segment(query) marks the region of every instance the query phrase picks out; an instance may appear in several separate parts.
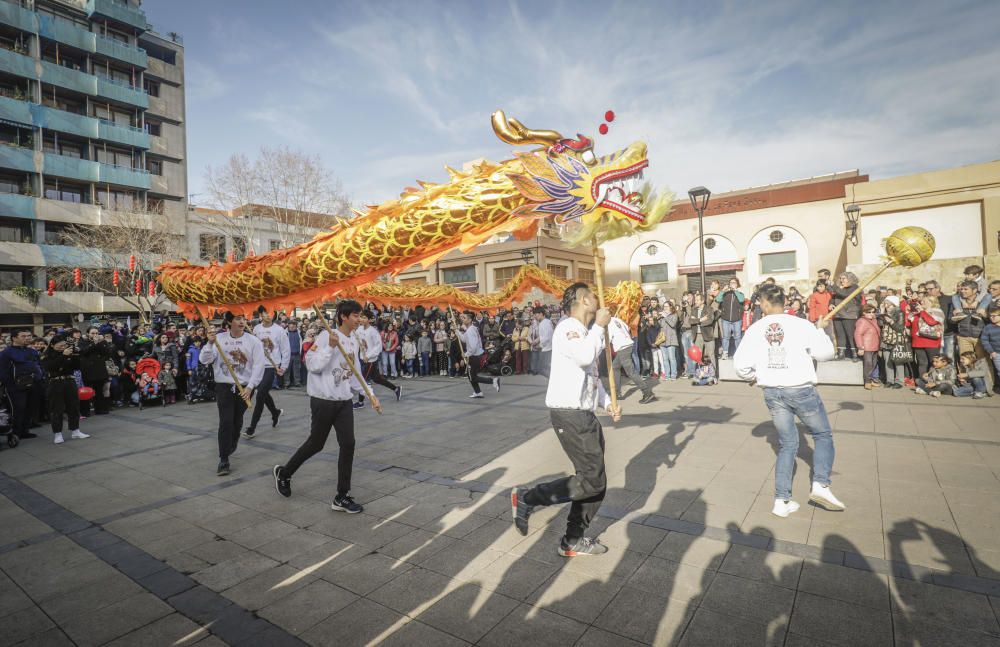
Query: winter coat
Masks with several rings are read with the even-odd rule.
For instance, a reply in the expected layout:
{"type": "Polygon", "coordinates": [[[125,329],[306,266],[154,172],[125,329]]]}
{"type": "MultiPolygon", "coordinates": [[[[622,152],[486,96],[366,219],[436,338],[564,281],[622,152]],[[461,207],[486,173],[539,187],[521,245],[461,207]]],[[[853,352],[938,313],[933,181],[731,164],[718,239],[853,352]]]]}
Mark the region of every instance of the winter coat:
{"type": "MultiPolygon", "coordinates": [[[[861,317],[862,297],[858,294],[845,305],[834,317],[834,319],[857,319],[861,317]]],[[[831,304],[835,307],[845,300],[858,286],[853,284],[843,288],[836,286],[829,287],[833,294],[831,304]]]]}
{"type": "Polygon", "coordinates": [[[430,336],[421,335],[417,339],[416,344],[418,354],[431,353],[432,351],[432,342],[430,336]]]}
{"type": "Polygon", "coordinates": [[[679,346],[679,338],[677,329],[678,323],[678,316],[675,312],[664,316],[660,318],[661,329],[665,338],[664,346],[679,346]]]}
{"type": "Polygon", "coordinates": [[[700,317],[698,315],[698,308],[692,305],[688,312],[687,321],[691,329],[692,334],[696,340],[700,337],[701,341],[713,341],[715,338],[715,324],[717,312],[707,305],[701,308],[700,317]]]}
{"type": "Polygon", "coordinates": [[[72,377],[74,372],[80,368],[80,358],[78,354],[67,356],[53,349],[49,349],[42,355],[41,362],[42,367],[49,379],[53,379],[63,377],[72,377]]]}
{"type": "Polygon", "coordinates": [[[720,317],[724,320],[732,322],[741,321],[743,308],[744,296],[740,289],[732,290],[726,289],[717,296],[714,300],[720,313],[720,317]]]}
{"type": "Polygon", "coordinates": [[[88,340],[81,341],[80,348],[80,369],[84,382],[99,383],[109,379],[109,375],[106,362],[112,358],[112,346],[102,339],[96,343],[88,340]]]}
{"type": "Polygon", "coordinates": [[[528,351],[531,347],[531,343],[530,339],[531,331],[530,327],[523,326],[519,329],[514,329],[512,336],[515,351],[528,351]]]}
{"type": "Polygon", "coordinates": [[[984,329],[980,338],[982,344],[985,351],[989,354],[996,353],[1000,353],[1000,326],[989,322],[984,329]]]}
{"type": "Polygon", "coordinates": [[[0,353],[0,381],[8,391],[24,391],[30,389],[31,385],[17,386],[15,378],[25,375],[33,375],[35,382],[40,382],[43,378],[39,355],[34,349],[26,346],[20,347],[10,345],[0,353]]]}
{"type": "Polygon", "coordinates": [[[814,291],[810,296],[807,303],[808,320],[812,322],[816,322],[830,311],[830,305],[832,298],[832,294],[828,291],[822,292],[814,291]]]}
{"type": "Polygon", "coordinates": [[[950,364],[939,369],[932,366],[927,373],[925,379],[938,385],[945,384],[954,384],[956,380],[956,372],[954,366],[950,364]]]}
{"type": "Polygon", "coordinates": [[[878,324],[876,320],[863,316],[857,320],[854,335],[854,341],[856,348],[865,352],[876,352],[880,350],[880,340],[881,336],[878,324]]]}
{"type": "Polygon", "coordinates": [[[927,349],[939,348],[943,342],[941,338],[934,339],[923,337],[919,335],[919,325],[920,321],[924,321],[927,325],[936,326],[943,323],[927,311],[920,311],[913,314],[912,318],[908,322],[911,338],[911,344],[914,349],[922,348],[927,349]]]}
{"type": "Polygon", "coordinates": [[[162,365],[169,361],[174,368],[178,367],[178,353],[177,346],[171,342],[164,346],[155,346],[153,350],[153,354],[160,363],[162,365]]]}
{"type": "Polygon", "coordinates": [[[177,387],[175,377],[171,371],[164,369],[159,372],[158,379],[162,389],[166,391],[175,390],[177,387]]]}
{"type": "Polygon", "coordinates": [[[881,315],[881,340],[882,350],[891,350],[896,343],[910,343],[910,334],[906,327],[903,312],[897,308],[892,311],[881,315]]]}

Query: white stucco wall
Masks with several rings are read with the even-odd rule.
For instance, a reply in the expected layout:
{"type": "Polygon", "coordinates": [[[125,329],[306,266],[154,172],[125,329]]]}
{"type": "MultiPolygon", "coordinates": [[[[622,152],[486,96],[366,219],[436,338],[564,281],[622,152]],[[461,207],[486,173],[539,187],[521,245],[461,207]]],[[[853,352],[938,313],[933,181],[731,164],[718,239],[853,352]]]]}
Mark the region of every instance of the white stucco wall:
{"type": "Polygon", "coordinates": [[[755,284],[770,276],[782,281],[802,280],[810,278],[809,247],[804,237],[796,230],[790,227],[779,225],[762,229],[750,239],[746,250],[744,270],[748,284],[755,284]],[[795,251],[796,268],[793,272],[770,273],[761,272],[760,254],[795,251]],[[773,242],[770,237],[773,231],[781,232],[781,241],[773,242]]]}
{"type": "Polygon", "coordinates": [[[883,240],[898,228],[906,226],[918,226],[928,230],[934,235],[936,243],[934,258],[938,260],[979,256],[983,254],[983,227],[982,204],[977,202],[862,216],[859,227],[862,262],[866,264],[879,264],[884,253],[883,240]]]}

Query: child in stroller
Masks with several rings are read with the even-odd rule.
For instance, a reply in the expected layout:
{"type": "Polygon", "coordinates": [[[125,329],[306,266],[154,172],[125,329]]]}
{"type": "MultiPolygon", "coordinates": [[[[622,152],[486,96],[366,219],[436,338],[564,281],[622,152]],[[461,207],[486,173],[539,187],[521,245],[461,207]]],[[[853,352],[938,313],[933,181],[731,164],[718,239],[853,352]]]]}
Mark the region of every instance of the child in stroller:
{"type": "Polygon", "coordinates": [[[13,407],[5,388],[0,384],[0,437],[7,435],[6,444],[12,448],[16,447],[20,442],[20,438],[16,432],[15,434],[12,418],[13,407]]]}
{"type": "Polygon", "coordinates": [[[167,401],[162,396],[158,377],[162,368],[160,363],[154,356],[149,356],[138,361],[136,365],[136,390],[132,395],[132,401],[137,404],[141,410],[144,403],[159,399],[164,407],[167,401]]]}
{"type": "Polygon", "coordinates": [[[508,376],[513,374],[514,370],[513,343],[509,337],[503,339],[498,342],[489,342],[482,357],[482,371],[495,376],[508,376]]]}

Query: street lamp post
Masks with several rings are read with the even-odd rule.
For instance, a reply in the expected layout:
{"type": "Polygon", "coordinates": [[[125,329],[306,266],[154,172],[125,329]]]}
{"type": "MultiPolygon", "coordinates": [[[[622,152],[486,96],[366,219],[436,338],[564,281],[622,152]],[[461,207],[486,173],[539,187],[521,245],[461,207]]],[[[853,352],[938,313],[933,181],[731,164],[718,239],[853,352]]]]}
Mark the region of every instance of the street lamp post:
{"type": "Polygon", "coordinates": [[[851,242],[853,246],[858,246],[858,241],[857,231],[858,229],[861,210],[859,205],[852,203],[844,207],[846,222],[846,239],[851,242]]]}
{"type": "Polygon", "coordinates": [[[703,296],[707,298],[706,274],[704,250],[703,215],[712,192],[704,186],[699,186],[691,189],[688,192],[692,208],[696,211],[698,218],[699,248],[699,261],[700,279],[701,285],[700,290],[703,296]]]}

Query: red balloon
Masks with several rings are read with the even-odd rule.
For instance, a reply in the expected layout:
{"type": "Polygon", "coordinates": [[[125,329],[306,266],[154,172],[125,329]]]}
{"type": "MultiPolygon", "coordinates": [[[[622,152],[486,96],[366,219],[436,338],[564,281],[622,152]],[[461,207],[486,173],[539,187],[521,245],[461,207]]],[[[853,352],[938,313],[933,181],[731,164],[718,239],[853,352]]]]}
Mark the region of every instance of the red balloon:
{"type": "Polygon", "coordinates": [[[79,400],[84,401],[91,400],[95,395],[93,388],[87,386],[83,386],[78,389],[78,394],[79,400]]]}
{"type": "Polygon", "coordinates": [[[615,118],[615,114],[613,111],[609,110],[605,113],[605,121],[609,122],[613,122],[615,118]]]}
{"type": "Polygon", "coordinates": [[[697,363],[701,362],[703,355],[702,349],[698,346],[692,346],[687,350],[688,357],[692,360],[697,363]]]}
{"type": "Polygon", "coordinates": [[[603,135],[607,134],[609,130],[607,124],[600,124],[599,128],[599,132],[602,136],[603,135]]]}

